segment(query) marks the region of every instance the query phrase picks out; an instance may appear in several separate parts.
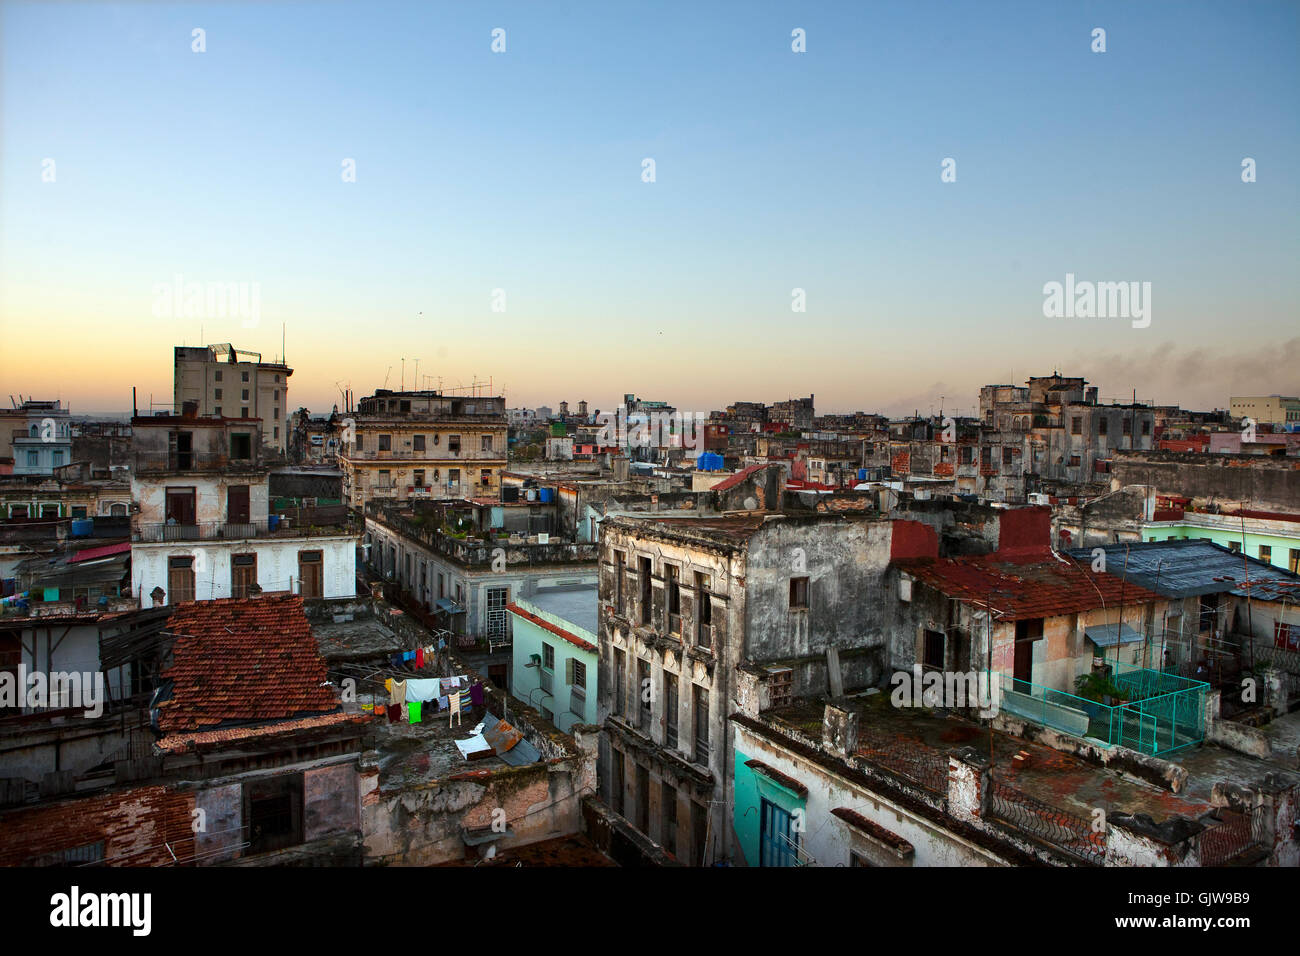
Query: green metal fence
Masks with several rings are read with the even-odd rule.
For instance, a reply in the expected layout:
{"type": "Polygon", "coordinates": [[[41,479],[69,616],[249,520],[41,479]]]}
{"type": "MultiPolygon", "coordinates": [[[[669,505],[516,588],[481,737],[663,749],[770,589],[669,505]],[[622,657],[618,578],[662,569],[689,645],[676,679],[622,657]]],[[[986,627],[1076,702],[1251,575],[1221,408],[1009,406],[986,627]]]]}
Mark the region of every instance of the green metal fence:
{"type": "Polygon", "coordinates": [[[1000,709],[1075,736],[1092,738],[1107,745],[1120,745],[1146,754],[1159,755],[1199,743],[1204,737],[1206,697],[1209,684],[1154,670],[1116,662],[1112,664],[1111,679],[1123,698],[1107,703],[1000,674],[1000,709]]]}

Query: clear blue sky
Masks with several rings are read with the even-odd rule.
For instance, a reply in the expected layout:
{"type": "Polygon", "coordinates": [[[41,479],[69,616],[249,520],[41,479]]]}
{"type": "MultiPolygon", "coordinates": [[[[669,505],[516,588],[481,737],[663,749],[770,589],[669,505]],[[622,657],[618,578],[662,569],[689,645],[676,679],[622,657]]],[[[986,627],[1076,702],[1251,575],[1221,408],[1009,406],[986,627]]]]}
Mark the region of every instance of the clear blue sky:
{"type": "Polygon", "coordinates": [[[4,391],[66,396],[81,410],[126,408],[130,386],[169,395],[172,345],[224,341],[276,355],[285,324],[296,405],[325,411],[341,380],[359,392],[399,383],[401,357],[450,385],[492,375],[512,404],[605,403],[627,391],[697,409],[816,393],[820,410],[972,407],[978,386],[1062,369],[1097,382],[1103,392],[1222,407],[1231,391],[1298,391],[1300,5],[1293,3],[530,3],[4,3],[0,131],[0,295],[4,391]],[[1152,324],[1042,317],[1043,283],[1079,278],[1152,282],[1152,324]],[[179,273],[187,280],[260,284],[260,324],[151,315],[155,287],[179,273]],[[1241,183],[1241,158],[1257,160],[1258,182],[1241,183]],[[793,287],[806,289],[808,312],[790,312],[793,287]],[[957,160],[957,183],[939,181],[944,157],[957,160]],[[1107,53],[1090,51],[1092,28],[1106,29],[1107,53]],[[807,31],[807,53],[791,52],[793,28],[807,31]],[[506,53],[490,52],[494,27],[506,29],[506,53]],[[206,53],[191,52],[192,28],[206,30],[206,53]],[[641,182],[642,158],[655,159],[657,182],[641,182]],[[41,182],[42,159],[56,160],[57,182],[41,182]],[[343,159],[356,159],[357,182],[341,182],[343,159]],[[506,290],[507,312],[490,311],[494,288],[506,290]]]}

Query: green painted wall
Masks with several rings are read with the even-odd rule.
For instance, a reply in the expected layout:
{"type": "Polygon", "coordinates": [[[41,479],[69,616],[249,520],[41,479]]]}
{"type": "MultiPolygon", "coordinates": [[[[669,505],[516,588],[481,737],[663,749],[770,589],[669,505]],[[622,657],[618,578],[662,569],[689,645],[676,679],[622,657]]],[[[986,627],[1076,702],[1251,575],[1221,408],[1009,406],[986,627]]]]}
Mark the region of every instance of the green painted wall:
{"type": "Polygon", "coordinates": [[[803,811],[806,819],[806,800],[784,789],[768,778],[745,766],[746,762],[753,758],[735,749],[733,778],[734,792],[733,827],[748,866],[759,866],[760,856],[761,801],[765,799],[792,814],[797,810],[803,811]]]}
{"type": "MultiPolygon", "coordinates": [[[[598,654],[581,649],[572,643],[520,616],[511,612],[513,632],[511,694],[526,704],[539,709],[544,707],[554,715],[552,721],[561,731],[569,732],[574,725],[581,723],[597,723],[597,686],[598,654]],[[574,658],[584,663],[586,668],[585,702],[577,708],[582,714],[573,713],[571,687],[566,681],[567,658],[574,658]],[[532,654],[543,660],[543,642],[554,648],[554,669],[550,672],[551,696],[546,696],[539,691],[541,667],[527,667],[532,654]]],[[[530,613],[548,620],[595,645],[597,637],[570,623],[566,623],[519,599],[516,604],[530,613]]]]}

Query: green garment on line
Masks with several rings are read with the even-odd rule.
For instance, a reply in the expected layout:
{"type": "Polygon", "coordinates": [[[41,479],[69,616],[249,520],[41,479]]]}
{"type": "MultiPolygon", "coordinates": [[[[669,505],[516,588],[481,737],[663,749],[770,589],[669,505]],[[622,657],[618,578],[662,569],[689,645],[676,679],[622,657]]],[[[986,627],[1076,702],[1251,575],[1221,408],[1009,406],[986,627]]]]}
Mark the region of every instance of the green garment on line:
{"type": "Polygon", "coordinates": [[[409,702],[408,706],[409,724],[421,723],[421,702],[409,702]]]}

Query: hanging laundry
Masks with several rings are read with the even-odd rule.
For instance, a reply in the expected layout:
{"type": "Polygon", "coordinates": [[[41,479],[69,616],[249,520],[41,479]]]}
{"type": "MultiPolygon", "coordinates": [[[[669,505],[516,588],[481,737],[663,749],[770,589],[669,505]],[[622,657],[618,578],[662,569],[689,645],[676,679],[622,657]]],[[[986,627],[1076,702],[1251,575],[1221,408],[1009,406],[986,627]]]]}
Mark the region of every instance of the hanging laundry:
{"type": "Polygon", "coordinates": [[[398,704],[390,704],[387,709],[387,715],[390,722],[395,723],[399,721],[401,717],[401,706],[398,704]]]}
{"type": "Polygon", "coordinates": [[[470,689],[470,696],[471,702],[474,707],[479,707],[484,705],[485,694],[483,684],[477,681],[470,689]]]}
{"type": "Polygon", "coordinates": [[[446,694],[438,698],[438,706],[440,711],[446,711],[449,707],[449,698],[446,694]]]}
{"type": "Polygon", "coordinates": [[[420,723],[422,718],[421,712],[422,710],[422,703],[418,701],[408,703],[409,722],[412,724],[420,723]]]}
{"type": "Polygon", "coordinates": [[[417,669],[423,669],[424,665],[424,649],[421,647],[416,650],[415,655],[415,664],[417,669]]]}
{"type": "Polygon", "coordinates": [[[458,725],[461,721],[461,702],[459,694],[454,694],[449,696],[450,707],[449,724],[449,729],[452,725],[454,720],[458,725]]]}
{"type": "Polygon", "coordinates": [[[407,681],[401,681],[393,680],[390,689],[390,703],[403,703],[407,698],[406,685],[407,681]]]}
{"type": "Polygon", "coordinates": [[[413,701],[426,701],[439,697],[439,679],[422,679],[410,678],[405,683],[406,691],[405,698],[408,702],[413,701]]]}
{"type": "Polygon", "coordinates": [[[415,657],[415,652],[408,650],[402,654],[402,661],[413,661],[415,657]]]}

